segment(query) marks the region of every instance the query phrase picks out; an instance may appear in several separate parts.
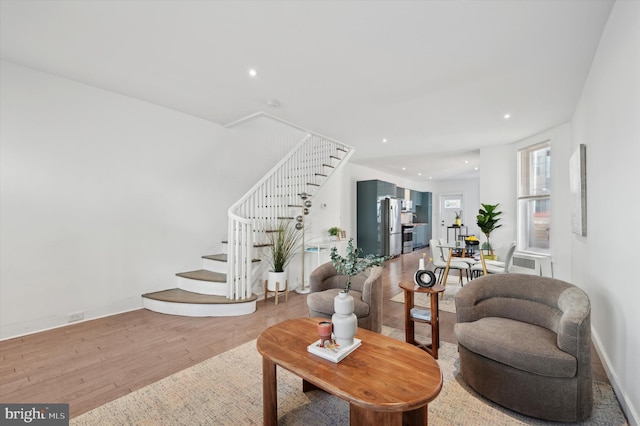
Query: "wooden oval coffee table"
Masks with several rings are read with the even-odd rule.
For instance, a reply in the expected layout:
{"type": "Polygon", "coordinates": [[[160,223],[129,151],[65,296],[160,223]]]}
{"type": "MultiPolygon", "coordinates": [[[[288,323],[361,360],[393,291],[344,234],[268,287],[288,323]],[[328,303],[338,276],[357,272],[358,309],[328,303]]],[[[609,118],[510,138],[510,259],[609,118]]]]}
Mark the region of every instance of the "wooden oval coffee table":
{"type": "Polygon", "coordinates": [[[301,318],[281,322],[263,331],[257,340],[257,348],[263,358],[263,412],[265,425],[277,425],[277,393],[276,366],[282,367],[303,379],[303,391],[321,389],[350,403],[350,425],[426,425],[428,418],[428,403],[437,397],[443,385],[442,372],[434,358],[422,350],[410,344],[363,329],[359,328],[356,337],[362,340],[362,345],[337,364],[308,353],[307,346],[318,339],[317,323],[323,319],[301,318]]]}

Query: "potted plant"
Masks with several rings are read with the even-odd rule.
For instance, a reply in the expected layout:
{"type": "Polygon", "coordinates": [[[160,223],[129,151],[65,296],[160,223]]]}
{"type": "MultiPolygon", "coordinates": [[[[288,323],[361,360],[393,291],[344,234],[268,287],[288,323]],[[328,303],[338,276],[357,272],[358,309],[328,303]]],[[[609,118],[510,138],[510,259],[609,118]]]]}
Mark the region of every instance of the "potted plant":
{"type": "Polygon", "coordinates": [[[493,251],[490,242],[490,234],[496,229],[502,226],[502,225],[498,223],[500,219],[499,216],[503,213],[496,210],[499,204],[492,205],[488,204],[481,204],[482,206],[477,215],[477,224],[481,231],[487,238],[486,246],[491,256],[493,256],[493,251]]]}
{"type": "Polygon", "coordinates": [[[377,257],[373,255],[368,255],[363,258],[359,257],[362,250],[353,246],[353,238],[350,238],[347,246],[345,258],[339,255],[335,246],[331,248],[330,256],[332,264],[338,273],[347,276],[345,284],[345,289],[337,294],[334,299],[334,313],[332,316],[333,330],[336,340],[339,345],[347,346],[353,344],[355,335],[357,330],[357,318],[354,312],[354,301],[353,296],[348,294],[351,286],[351,278],[361,272],[373,266],[379,266],[389,257],[377,257]]]}
{"type": "Polygon", "coordinates": [[[338,254],[335,246],[331,248],[330,257],[333,265],[338,273],[347,276],[344,293],[348,293],[350,289],[350,278],[373,266],[379,266],[389,258],[385,256],[377,257],[371,254],[361,258],[359,256],[363,250],[353,246],[353,238],[350,238],[346,250],[346,256],[343,257],[338,254]]]}
{"type": "Polygon", "coordinates": [[[335,226],[328,229],[328,233],[332,240],[340,239],[339,238],[339,237],[341,229],[339,227],[335,227],[335,226]]]}
{"type": "Polygon", "coordinates": [[[269,291],[281,291],[285,289],[287,277],[285,269],[299,248],[299,243],[302,231],[297,230],[293,221],[281,220],[267,233],[267,240],[269,245],[267,249],[267,257],[270,267],[267,287],[269,291]]]}
{"type": "Polygon", "coordinates": [[[461,219],[462,211],[456,211],[455,214],[455,226],[461,226],[461,219]]]}

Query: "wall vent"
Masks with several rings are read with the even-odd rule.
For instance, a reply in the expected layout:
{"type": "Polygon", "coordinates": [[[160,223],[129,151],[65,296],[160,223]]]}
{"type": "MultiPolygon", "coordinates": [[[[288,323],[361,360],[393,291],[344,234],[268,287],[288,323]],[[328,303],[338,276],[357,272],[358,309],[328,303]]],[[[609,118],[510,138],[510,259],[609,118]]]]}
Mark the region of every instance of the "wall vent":
{"type": "Polygon", "coordinates": [[[553,277],[552,263],[550,256],[537,255],[535,254],[521,252],[517,252],[513,254],[512,265],[510,272],[515,273],[519,273],[549,277],[553,277]]]}
{"type": "Polygon", "coordinates": [[[536,261],[533,259],[518,257],[514,256],[513,261],[513,265],[516,266],[536,271],[536,261]]]}

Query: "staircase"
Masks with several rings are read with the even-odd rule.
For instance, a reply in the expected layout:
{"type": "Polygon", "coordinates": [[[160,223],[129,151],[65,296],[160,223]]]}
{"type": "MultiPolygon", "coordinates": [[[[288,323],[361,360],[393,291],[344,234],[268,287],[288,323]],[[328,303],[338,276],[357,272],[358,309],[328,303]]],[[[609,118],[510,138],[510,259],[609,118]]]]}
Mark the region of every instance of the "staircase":
{"type": "Polygon", "coordinates": [[[233,316],[250,314],[256,310],[257,295],[252,291],[263,288],[260,279],[265,267],[259,259],[258,250],[266,245],[266,233],[270,231],[269,225],[280,219],[294,220],[304,207],[300,194],[306,194],[310,197],[317,193],[332,174],[346,163],[354,151],[351,147],[314,133],[309,132],[280,162],[237,202],[228,211],[228,240],[223,242],[227,252],[202,256],[202,269],[176,274],[177,288],[142,295],[145,309],[163,313],[186,316],[233,316]]]}

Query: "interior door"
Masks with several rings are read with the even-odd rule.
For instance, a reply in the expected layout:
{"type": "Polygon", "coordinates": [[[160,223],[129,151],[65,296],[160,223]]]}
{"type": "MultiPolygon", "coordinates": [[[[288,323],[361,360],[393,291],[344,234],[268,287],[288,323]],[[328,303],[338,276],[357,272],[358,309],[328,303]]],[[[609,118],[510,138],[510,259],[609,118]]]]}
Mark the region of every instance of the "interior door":
{"type": "Polygon", "coordinates": [[[445,241],[447,240],[447,227],[455,224],[456,212],[462,213],[464,209],[463,194],[448,194],[440,196],[440,230],[439,237],[445,241]]]}

